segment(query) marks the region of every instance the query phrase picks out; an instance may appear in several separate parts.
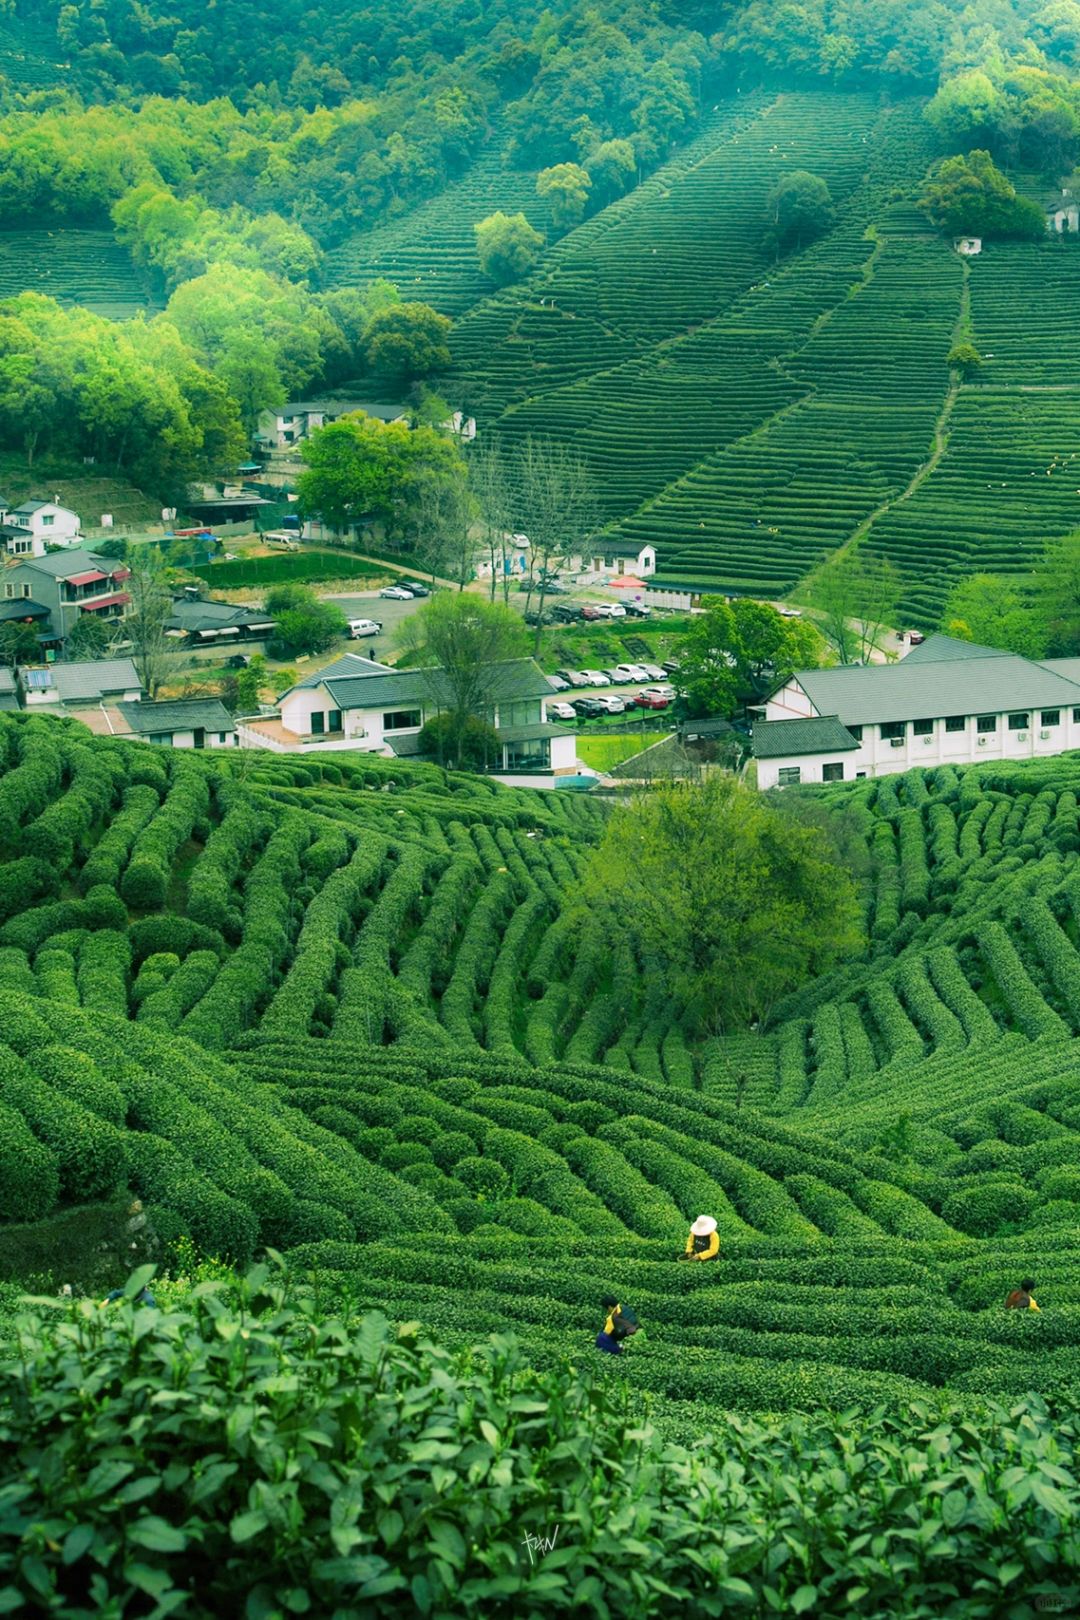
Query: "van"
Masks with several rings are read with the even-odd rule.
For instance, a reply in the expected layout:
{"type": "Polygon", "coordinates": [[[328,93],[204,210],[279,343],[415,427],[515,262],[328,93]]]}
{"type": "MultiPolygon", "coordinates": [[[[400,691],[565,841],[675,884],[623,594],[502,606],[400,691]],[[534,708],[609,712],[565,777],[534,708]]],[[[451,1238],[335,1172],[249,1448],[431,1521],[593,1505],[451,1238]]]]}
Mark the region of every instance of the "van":
{"type": "Polygon", "coordinates": [[[267,531],[262,537],[264,543],[270,546],[288,550],[298,550],[300,546],[295,532],[285,530],[267,531]]]}

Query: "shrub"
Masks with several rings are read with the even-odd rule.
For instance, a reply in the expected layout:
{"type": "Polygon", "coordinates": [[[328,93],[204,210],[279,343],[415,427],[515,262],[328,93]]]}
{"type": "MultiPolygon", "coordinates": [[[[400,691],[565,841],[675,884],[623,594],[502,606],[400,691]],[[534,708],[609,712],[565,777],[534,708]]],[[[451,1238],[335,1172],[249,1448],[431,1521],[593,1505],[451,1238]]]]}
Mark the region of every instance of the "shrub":
{"type": "Polygon", "coordinates": [[[509,1192],[510,1178],[505,1168],[495,1161],[474,1156],[461,1158],[455,1168],[455,1178],[480,1200],[497,1200],[509,1192]]]}
{"type": "Polygon", "coordinates": [[[1002,1226],[1024,1224],[1030,1217],[1038,1202],[1037,1194],[1018,1183],[988,1183],[959,1190],[948,1198],[941,1209],[944,1220],[958,1230],[975,1237],[993,1237],[1002,1226]]]}
{"type": "Polygon", "coordinates": [[[48,1214],[54,1207],[59,1193],[60,1179],[56,1157],[47,1145],[35,1137],[20,1112],[4,1100],[0,1105],[0,1221],[34,1221],[48,1214]]]}

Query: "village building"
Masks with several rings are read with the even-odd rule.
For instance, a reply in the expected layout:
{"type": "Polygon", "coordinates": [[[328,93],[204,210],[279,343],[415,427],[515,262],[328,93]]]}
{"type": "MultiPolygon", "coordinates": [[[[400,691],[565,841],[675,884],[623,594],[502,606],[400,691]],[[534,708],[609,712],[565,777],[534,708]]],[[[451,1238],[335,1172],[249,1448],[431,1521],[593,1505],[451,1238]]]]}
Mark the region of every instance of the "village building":
{"type": "Polygon", "coordinates": [[[215,646],[231,642],[263,640],[273,634],[275,626],[273,620],[263,611],[201,598],[196,591],[174,599],[171,614],[165,625],[166,636],[177,646],[215,646]]]}
{"type": "Polygon", "coordinates": [[[896,663],[795,672],[766,700],[763,719],[755,722],[751,738],[759,789],[854,780],[901,773],[915,766],[954,765],[1045,757],[1080,747],[1080,657],[1037,661],[942,635],[932,635],[896,663]]]}
{"type": "Polygon", "coordinates": [[[237,740],[234,722],[222,703],[215,697],[158,701],[124,701],[111,705],[102,702],[98,708],[79,710],[74,716],[97,735],[132,739],[166,747],[202,749],[236,746],[237,740]]]}
{"type": "Polygon", "coordinates": [[[44,666],[20,667],[18,677],[24,707],[46,713],[63,713],[99,705],[107,700],[136,704],[143,696],[143,687],[135,666],[130,658],[55,662],[44,666]]]}
{"type": "Polygon", "coordinates": [[[15,506],[0,498],[0,540],[9,556],[43,556],[49,547],[67,547],[78,544],[81,537],[80,515],[54,501],[30,500],[15,506]]]}
{"type": "MultiPolygon", "coordinates": [[[[353,749],[387,756],[417,756],[423,724],[448,707],[448,696],[441,670],[399,669],[356,654],[348,654],[298,683],[280,698],[277,717],[256,717],[239,723],[243,742],[281,752],[325,752],[329,749],[353,749]]],[[[557,695],[532,658],[520,658],[491,666],[485,707],[496,734],[498,750],[497,769],[505,772],[571,774],[577,766],[575,737],[547,719],[546,704],[557,695]]]]}
{"type": "Polygon", "coordinates": [[[303,442],[316,430],[352,413],[361,412],[384,423],[407,421],[408,413],[403,405],[344,398],[323,398],[288,402],[276,410],[263,410],[260,415],[254,442],[276,449],[285,449],[303,442]]]}
{"type": "Polygon", "coordinates": [[[6,667],[0,666],[0,712],[13,712],[19,709],[18,693],[16,681],[13,671],[6,667]]]}
{"type": "Polygon", "coordinates": [[[91,614],[102,619],[120,621],[130,609],[131,597],[124,585],[130,578],[130,569],[115,560],[102,557],[89,550],[77,548],[38,556],[23,557],[10,561],[0,572],[0,604],[17,604],[28,616],[31,610],[45,608],[49,623],[48,627],[57,641],[63,641],[82,614],[91,614]]]}
{"type": "Polygon", "coordinates": [[[961,237],[954,242],[955,251],[962,256],[971,257],[980,255],[982,251],[982,237],[961,237]]]}

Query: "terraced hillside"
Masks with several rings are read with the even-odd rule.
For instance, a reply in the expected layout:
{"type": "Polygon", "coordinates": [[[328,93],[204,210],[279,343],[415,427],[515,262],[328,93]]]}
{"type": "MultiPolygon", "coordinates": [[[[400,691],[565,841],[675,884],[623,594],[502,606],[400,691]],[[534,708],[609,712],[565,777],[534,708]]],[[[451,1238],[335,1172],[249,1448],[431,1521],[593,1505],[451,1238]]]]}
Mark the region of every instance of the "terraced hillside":
{"type": "Polygon", "coordinates": [[[613,1287],[645,1320],[648,1337],[620,1364],[632,1387],[651,1394],[671,1433],[692,1433],[716,1406],[769,1409],[902,1398],[937,1385],[964,1395],[1036,1389],[1065,1402],[1080,1381],[1080,1105],[1073,1073],[1080,1025],[1080,764],[1060,759],[1029,769],[918,772],[831,797],[857,821],[873,852],[866,959],[794,996],[765,1034],[715,1040],[694,1051],[655,994],[650,966],[613,951],[575,901],[578,874],[605,812],[576,798],[505,790],[475,778],[341,754],[328,759],[206,758],[93,739],[71,721],[2,717],[0,796],[0,1220],[45,1220],[55,1211],[137,1194],[163,1242],[188,1233],[204,1252],[243,1260],[268,1243],[354,1308],[376,1305],[461,1343],[503,1327],[523,1333],[535,1360],[580,1356],[591,1342],[598,1293],[613,1287]],[[690,1220],[704,1209],[716,1215],[724,1249],[717,1269],[674,1266],[690,1220]],[[1031,1269],[1040,1280],[1041,1317],[1000,1312],[1005,1289],[1031,1269]]]}
{"type": "Polygon", "coordinates": [[[453,317],[482,299],[491,287],[478,266],[474,225],[494,212],[525,213],[536,230],[546,230],[545,208],[536,195],[536,174],[507,167],[503,143],[493,136],[485,150],[461,179],[399,219],[357,231],[327,253],[322,275],[327,287],[367,286],[378,278],[389,279],[408,300],[420,300],[453,317]]]}
{"type": "Polygon", "coordinates": [[[51,229],[0,230],[0,298],[13,297],[26,290],[42,293],[65,305],[78,305],[115,320],[129,319],[141,311],[151,313],[163,306],[146,277],[136,269],[128,252],[117,243],[110,231],[56,226],[51,229]]]}
{"type": "MultiPolygon", "coordinates": [[[[661,583],[771,595],[787,593],[832,550],[861,543],[894,559],[906,581],[905,612],[933,624],[952,581],[973,568],[1022,572],[1047,537],[1075,527],[1080,446],[1075,430],[1075,336],[1064,317],[1080,276],[1080,251],[1072,241],[986,245],[979,259],[964,262],[929,227],[914,203],[933,151],[918,101],[883,108],[870,96],[761,92],[717,105],[694,141],[638,189],[555,244],[529,280],[475,304],[457,319],[453,386],[484,427],[512,445],[531,435],[562,441],[589,464],[600,515],[620,540],[657,546],[661,583]],[[837,206],[831,230],[817,243],[775,265],[762,244],[765,200],[778,175],[799,167],[824,176],[837,206]],[[987,362],[972,384],[950,373],[945,360],[964,321],[987,362]]],[[[416,273],[437,283],[439,260],[420,247],[416,273]]]]}

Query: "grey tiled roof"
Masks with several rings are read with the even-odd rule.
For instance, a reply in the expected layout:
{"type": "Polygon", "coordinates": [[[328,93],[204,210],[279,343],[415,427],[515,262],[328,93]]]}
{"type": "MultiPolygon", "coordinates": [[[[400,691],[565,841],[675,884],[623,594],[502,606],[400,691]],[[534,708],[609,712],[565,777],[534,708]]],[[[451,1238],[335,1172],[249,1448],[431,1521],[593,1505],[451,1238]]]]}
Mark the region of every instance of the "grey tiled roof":
{"type": "Polygon", "coordinates": [[[761,759],[852,751],[860,745],[834,714],[817,718],[800,718],[782,721],[758,722],[753,726],[751,742],[754,756],[761,759]]]}
{"type": "Polygon", "coordinates": [[[988,647],[939,633],[930,636],[922,643],[911,649],[902,661],[905,665],[989,657],[1013,657],[1007,650],[988,647]]]}
{"type": "Polygon", "coordinates": [[[70,548],[63,551],[55,552],[38,557],[24,557],[19,559],[18,566],[31,568],[59,579],[63,579],[75,574],[97,570],[109,574],[126,566],[118,561],[102,557],[88,549],[80,548],[70,548]]]}
{"type": "Polygon", "coordinates": [[[133,732],[144,735],[201,729],[217,733],[235,730],[232,718],[219,700],[198,698],[153,702],[124,702],[117,705],[118,710],[133,732]]]}
{"type": "Polygon", "coordinates": [[[57,663],[49,665],[53,684],[62,701],[70,701],[82,698],[92,699],[127,690],[141,690],[142,683],[132,659],[115,659],[57,663]]]}
{"type": "MultiPolygon", "coordinates": [[[[398,670],[376,664],[368,672],[354,673],[350,668],[338,674],[339,661],[299,684],[307,688],[324,685],[342,710],[373,709],[389,704],[436,704],[447,699],[442,671],[436,668],[398,670]]],[[[493,704],[552,696],[552,688],[532,658],[520,658],[492,665],[486,696],[493,704]]]]}
{"type": "Polygon", "coordinates": [[[845,725],[941,718],[948,716],[998,713],[1080,704],[1080,685],[1047,667],[1015,655],[994,650],[983,656],[917,660],[914,652],[897,664],[796,672],[796,678],[819,714],[836,714],[845,725]]]}
{"type": "Polygon", "coordinates": [[[322,685],[326,680],[348,676],[391,672],[393,667],[357,654],[347,653],[321,670],[303,678],[290,690],[312,689],[322,685]]]}
{"type": "Polygon", "coordinates": [[[248,628],[254,625],[273,625],[273,620],[267,613],[227,603],[192,598],[175,600],[168,626],[192,633],[202,630],[229,628],[233,627],[248,628]]]}

